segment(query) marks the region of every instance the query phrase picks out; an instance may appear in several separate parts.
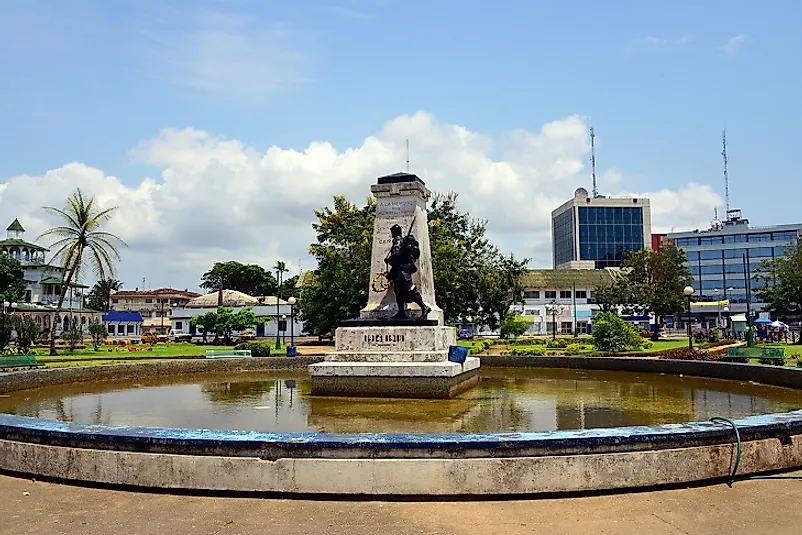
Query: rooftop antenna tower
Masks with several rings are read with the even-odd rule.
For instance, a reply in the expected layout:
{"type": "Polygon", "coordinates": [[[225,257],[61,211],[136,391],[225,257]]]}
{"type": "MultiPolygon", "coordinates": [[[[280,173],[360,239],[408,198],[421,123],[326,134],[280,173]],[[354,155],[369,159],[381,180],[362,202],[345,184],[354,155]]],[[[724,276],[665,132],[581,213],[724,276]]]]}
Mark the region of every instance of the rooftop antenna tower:
{"type": "Polygon", "coordinates": [[[410,139],[406,138],[406,171],[408,174],[410,170],[409,147],[409,140],[410,139]]]}
{"type": "Polygon", "coordinates": [[[722,135],[722,144],[723,148],[722,152],[723,162],[723,173],[725,185],[725,198],[726,210],[728,217],[730,211],[729,192],[728,169],[727,145],[726,136],[726,130],[723,130],[722,135]]]}
{"type": "Polygon", "coordinates": [[[592,197],[597,199],[598,195],[597,184],[596,170],[595,147],[595,135],[593,125],[590,128],[591,154],[592,176],[592,197]]]}

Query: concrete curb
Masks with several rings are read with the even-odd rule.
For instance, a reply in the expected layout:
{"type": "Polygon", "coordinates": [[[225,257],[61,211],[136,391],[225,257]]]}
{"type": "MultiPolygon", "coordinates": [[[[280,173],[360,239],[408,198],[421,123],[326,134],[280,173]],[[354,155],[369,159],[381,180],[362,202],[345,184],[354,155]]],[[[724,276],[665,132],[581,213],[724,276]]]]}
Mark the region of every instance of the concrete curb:
{"type": "MultiPolygon", "coordinates": [[[[217,432],[206,430],[123,427],[64,423],[0,414],[0,469],[26,474],[92,483],[206,491],[250,491],[276,493],[380,495],[509,495],[609,490],[695,482],[727,477],[735,460],[734,434],[731,427],[710,422],[542,433],[505,433],[421,435],[217,432]]],[[[676,361],[630,358],[535,357],[489,357],[481,362],[485,366],[527,366],[594,369],[680,374],[753,381],[802,388],[802,369],[695,361],[676,361]]],[[[71,382],[170,374],[306,367],[321,357],[162,362],[147,365],[124,365],[39,370],[0,375],[0,392],[71,382]]],[[[802,467],[802,410],[789,413],[749,417],[737,421],[742,441],[741,474],[802,467]]]]}

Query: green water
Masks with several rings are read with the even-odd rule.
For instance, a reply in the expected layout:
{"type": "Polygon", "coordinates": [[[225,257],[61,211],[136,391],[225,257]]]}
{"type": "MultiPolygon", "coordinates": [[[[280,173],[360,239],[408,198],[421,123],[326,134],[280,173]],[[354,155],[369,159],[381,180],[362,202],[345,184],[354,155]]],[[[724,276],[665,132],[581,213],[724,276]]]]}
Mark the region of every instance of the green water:
{"type": "Polygon", "coordinates": [[[670,423],[706,420],[714,416],[739,417],[802,408],[802,391],[740,382],[640,373],[567,370],[498,368],[482,370],[480,385],[452,400],[423,400],[311,397],[309,377],[302,373],[249,372],[179,376],[138,381],[121,381],[76,384],[19,392],[0,396],[0,412],[64,421],[116,425],[249,430],[279,432],[365,433],[370,432],[411,433],[540,431],[670,423]]]}

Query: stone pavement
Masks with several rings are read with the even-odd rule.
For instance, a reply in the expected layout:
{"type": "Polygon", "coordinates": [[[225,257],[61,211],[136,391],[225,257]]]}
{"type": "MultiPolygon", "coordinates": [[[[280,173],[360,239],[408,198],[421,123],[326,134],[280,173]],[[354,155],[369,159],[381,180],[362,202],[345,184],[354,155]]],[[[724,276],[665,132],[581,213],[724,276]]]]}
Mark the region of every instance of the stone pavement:
{"type": "Polygon", "coordinates": [[[696,488],[573,498],[496,501],[407,502],[299,500],[173,495],[87,488],[35,481],[0,475],[0,534],[122,534],[173,535],[240,534],[397,535],[415,534],[450,535],[595,534],[693,534],[762,535],[802,533],[802,480],[762,480],[739,482],[732,489],[723,484],[696,488]]]}

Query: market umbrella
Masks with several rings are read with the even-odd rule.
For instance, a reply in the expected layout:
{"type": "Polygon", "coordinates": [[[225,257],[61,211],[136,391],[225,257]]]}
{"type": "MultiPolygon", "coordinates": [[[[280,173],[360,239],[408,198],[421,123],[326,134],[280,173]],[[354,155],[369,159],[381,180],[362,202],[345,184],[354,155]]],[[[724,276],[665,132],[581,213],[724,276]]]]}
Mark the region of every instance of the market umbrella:
{"type": "Polygon", "coordinates": [[[764,318],[761,317],[753,321],[753,324],[767,324],[771,325],[772,323],[772,321],[770,319],[764,318]]]}

